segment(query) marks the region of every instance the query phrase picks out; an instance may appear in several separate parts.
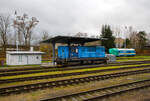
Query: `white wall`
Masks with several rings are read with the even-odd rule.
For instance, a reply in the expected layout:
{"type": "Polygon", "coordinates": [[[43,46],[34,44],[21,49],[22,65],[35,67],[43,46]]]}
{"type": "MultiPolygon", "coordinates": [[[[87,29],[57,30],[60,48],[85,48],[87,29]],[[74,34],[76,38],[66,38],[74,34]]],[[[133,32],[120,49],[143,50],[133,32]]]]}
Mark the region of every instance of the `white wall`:
{"type": "Polygon", "coordinates": [[[6,54],[6,63],[8,66],[9,62],[9,54],[6,54]]]}
{"type": "Polygon", "coordinates": [[[36,54],[30,55],[20,55],[16,54],[16,55],[7,54],[7,65],[28,65],[37,64],[41,64],[41,55],[34,55],[36,54]]]}
{"type": "Polygon", "coordinates": [[[29,59],[28,64],[41,64],[41,55],[28,55],[28,61],[29,59]]]}

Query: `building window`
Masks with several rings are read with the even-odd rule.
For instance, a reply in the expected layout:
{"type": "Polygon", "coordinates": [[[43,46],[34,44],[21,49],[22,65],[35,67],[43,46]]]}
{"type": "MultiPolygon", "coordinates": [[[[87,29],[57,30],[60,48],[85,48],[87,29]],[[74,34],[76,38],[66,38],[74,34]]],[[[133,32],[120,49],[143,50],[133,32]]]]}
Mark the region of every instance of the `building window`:
{"type": "Polygon", "coordinates": [[[88,47],[88,52],[96,52],[96,47],[88,47]]]}
{"type": "Polygon", "coordinates": [[[38,55],[36,58],[39,59],[38,55]]]}
{"type": "Polygon", "coordinates": [[[19,55],[19,62],[22,62],[22,55],[19,55]]]}

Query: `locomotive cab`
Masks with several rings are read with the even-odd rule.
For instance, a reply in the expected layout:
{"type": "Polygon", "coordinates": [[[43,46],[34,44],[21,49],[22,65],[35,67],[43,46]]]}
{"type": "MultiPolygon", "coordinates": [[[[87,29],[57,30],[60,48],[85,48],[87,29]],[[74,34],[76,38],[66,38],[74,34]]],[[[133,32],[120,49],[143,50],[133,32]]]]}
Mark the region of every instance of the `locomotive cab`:
{"type": "Polygon", "coordinates": [[[67,46],[59,46],[58,49],[58,58],[63,59],[73,58],[77,58],[78,56],[78,47],[76,46],[69,46],[71,47],[67,46]]]}
{"type": "Polygon", "coordinates": [[[68,64],[70,62],[75,62],[73,63],[77,62],[82,64],[85,63],[94,63],[96,61],[101,61],[105,62],[104,61],[106,62],[105,53],[105,48],[102,46],[59,46],[58,49],[58,56],[56,60],[57,64],[68,64]]]}

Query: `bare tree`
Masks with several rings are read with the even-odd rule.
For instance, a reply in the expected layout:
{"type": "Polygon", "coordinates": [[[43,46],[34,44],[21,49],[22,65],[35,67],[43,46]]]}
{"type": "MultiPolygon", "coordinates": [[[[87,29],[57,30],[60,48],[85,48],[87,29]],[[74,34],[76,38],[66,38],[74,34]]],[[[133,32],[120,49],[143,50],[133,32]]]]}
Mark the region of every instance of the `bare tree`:
{"type": "Polygon", "coordinates": [[[93,38],[97,37],[94,35],[89,36],[92,38],[93,38]]]}
{"type": "Polygon", "coordinates": [[[147,45],[149,45],[150,47],[150,33],[147,33],[147,39],[148,37],[147,41],[147,45]]]}
{"type": "Polygon", "coordinates": [[[9,16],[1,15],[0,16],[0,33],[1,43],[5,52],[6,48],[6,46],[8,42],[8,35],[10,31],[10,25],[11,25],[10,21],[10,17],[9,16]]]}
{"type": "Polygon", "coordinates": [[[118,48],[121,48],[121,31],[120,27],[121,26],[117,27],[115,31],[116,35],[116,43],[118,48]]]}
{"type": "Polygon", "coordinates": [[[137,33],[138,41],[138,48],[142,50],[142,48],[143,50],[145,45],[146,45],[147,40],[146,36],[147,38],[147,33],[144,31],[140,31],[137,33]]]}
{"type": "Polygon", "coordinates": [[[83,33],[79,32],[74,35],[77,37],[88,37],[88,34],[87,33],[83,33]]]}
{"type": "Polygon", "coordinates": [[[24,41],[24,45],[29,46],[30,46],[32,37],[33,29],[38,23],[39,22],[35,17],[29,18],[27,14],[23,14],[23,16],[16,16],[15,20],[14,21],[14,25],[17,30],[18,34],[18,40],[21,36],[22,34],[24,41]]]}
{"type": "Polygon", "coordinates": [[[43,30],[42,33],[42,40],[47,40],[49,37],[49,35],[47,31],[45,30],[43,30]]]}
{"type": "Polygon", "coordinates": [[[133,48],[137,48],[138,46],[138,41],[137,32],[135,31],[131,32],[130,31],[130,35],[129,37],[131,44],[132,49],[133,48]]]}
{"type": "Polygon", "coordinates": [[[9,34],[8,40],[7,44],[8,42],[8,46],[9,44],[16,45],[16,35],[12,34],[9,34]]]}

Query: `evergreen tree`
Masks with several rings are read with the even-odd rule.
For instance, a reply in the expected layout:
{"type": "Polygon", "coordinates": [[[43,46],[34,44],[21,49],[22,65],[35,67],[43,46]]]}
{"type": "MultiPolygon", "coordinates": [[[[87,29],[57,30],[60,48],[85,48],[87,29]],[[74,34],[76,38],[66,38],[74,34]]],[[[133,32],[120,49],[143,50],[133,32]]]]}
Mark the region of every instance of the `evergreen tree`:
{"type": "Polygon", "coordinates": [[[131,40],[127,38],[126,40],[125,38],[126,43],[126,47],[129,48],[131,43],[130,41],[131,40]]]}
{"type": "Polygon", "coordinates": [[[102,31],[101,34],[102,32],[101,37],[102,39],[106,39],[107,40],[102,40],[101,42],[102,46],[105,46],[107,53],[109,48],[114,48],[115,46],[115,41],[114,43],[115,39],[115,36],[114,38],[113,33],[109,25],[103,25],[102,27],[102,31]]]}
{"type": "Polygon", "coordinates": [[[140,44],[138,44],[140,49],[143,49],[146,44],[147,39],[146,36],[146,32],[144,31],[140,31],[137,35],[138,39],[138,43],[140,44]]]}
{"type": "Polygon", "coordinates": [[[127,38],[126,38],[124,43],[123,44],[122,48],[130,48],[131,41],[127,38]]]}

